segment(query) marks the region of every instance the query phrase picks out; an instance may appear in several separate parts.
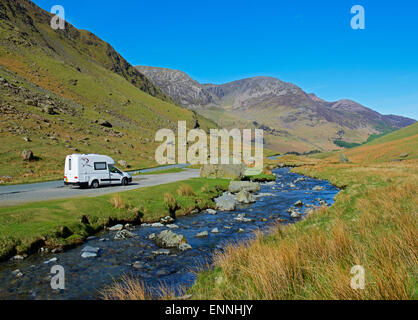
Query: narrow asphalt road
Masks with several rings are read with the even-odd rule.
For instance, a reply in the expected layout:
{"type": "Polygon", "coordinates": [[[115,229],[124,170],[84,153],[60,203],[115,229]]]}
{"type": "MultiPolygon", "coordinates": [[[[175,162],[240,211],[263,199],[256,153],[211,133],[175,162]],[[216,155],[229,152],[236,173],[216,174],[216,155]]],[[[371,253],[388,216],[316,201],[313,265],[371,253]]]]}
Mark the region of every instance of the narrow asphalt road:
{"type": "Polygon", "coordinates": [[[127,186],[122,186],[118,185],[101,187],[97,189],[81,189],[77,187],[72,187],[64,186],[63,181],[56,181],[40,183],[20,185],[0,186],[0,207],[23,204],[24,203],[49,200],[70,198],[84,196],[93,197],[107,194],[132,190],[145,187],[158,185],[200,177],[200,170],[192,169],[186,169],[181,172],[176,173],[156,174],[133,176],[133,183],[127,186]]]}

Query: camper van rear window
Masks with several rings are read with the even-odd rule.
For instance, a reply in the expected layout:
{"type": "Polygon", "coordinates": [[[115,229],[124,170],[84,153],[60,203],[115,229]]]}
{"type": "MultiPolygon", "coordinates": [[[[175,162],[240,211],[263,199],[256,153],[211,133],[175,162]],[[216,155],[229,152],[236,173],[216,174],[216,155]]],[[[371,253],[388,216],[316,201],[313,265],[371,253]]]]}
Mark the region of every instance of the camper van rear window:
{"type": "Polygon", "coordinates": [[[106,162],[95,162],[94,165],[95,170],[107,170],[107,166],[106,162]]]}

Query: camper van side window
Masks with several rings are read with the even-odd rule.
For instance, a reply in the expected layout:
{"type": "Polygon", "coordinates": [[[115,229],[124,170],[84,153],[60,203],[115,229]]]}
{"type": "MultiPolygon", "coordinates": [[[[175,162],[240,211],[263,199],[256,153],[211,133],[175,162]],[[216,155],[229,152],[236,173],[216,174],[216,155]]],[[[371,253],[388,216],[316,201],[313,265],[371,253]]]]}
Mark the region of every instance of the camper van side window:
{"type": "Polygon", "coordinates": [[[69,159],[69,171],[73,170],[71,168],[71,159],[69,159]]]}
{"type": "Polygon", "coordinates": [[[95,170],[107,170],[107,166],[106,162],[95,162],[94,165],[95,170]]]}

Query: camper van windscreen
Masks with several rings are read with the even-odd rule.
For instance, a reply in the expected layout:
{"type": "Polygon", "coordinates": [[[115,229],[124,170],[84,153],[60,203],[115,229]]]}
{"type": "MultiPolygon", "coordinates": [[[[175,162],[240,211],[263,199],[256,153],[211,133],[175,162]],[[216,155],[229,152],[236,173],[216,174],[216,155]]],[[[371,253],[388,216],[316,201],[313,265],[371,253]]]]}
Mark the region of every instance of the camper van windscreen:
{"type": "Polygon", "coordinates": [[[107,170],[107,166],[106,162],[95,162],[94,165],[95,170],[107,170]]]}

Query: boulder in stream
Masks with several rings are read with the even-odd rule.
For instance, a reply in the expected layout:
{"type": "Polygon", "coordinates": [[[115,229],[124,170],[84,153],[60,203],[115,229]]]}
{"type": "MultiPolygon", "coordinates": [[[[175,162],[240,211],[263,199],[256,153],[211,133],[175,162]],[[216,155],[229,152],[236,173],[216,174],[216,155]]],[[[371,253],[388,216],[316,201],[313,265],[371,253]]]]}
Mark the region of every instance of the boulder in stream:
{"type": "Polygon", "coordinates": [[[236,198],[231,195],[227,193],[224,193],[223,195],[215,199],[216,206],[217,210],[222,211],[231,211],[235,210],[236,204],[236,198]]]}
{"type": "Polygon", "coordinates": [[[121,230],[116,233],[114,238],[115,240],[119,240],[123,239],[132,238],[136,236],[135,234],[127,230],[121,230]]]}
{"type": "Polygon", "coordinates": [[[209,235],[208,231],[205,231],[201,232],[195,235],[196,238],[204,238],[209,236],[209,235]]]}
{"type": "Polygon", "coordinates": [[[303,202],[300,200],[298,200],[294,205],[297,207],[302,207],[303,206],[303,202]]]}
{"type": "Polygon", "coordinates": [[[247,204],[254,203],[255,201],[254,197],[247,191],[245,190],[241,190],[236,196],[236,198],[237,202],[247,204]]]}
{"type": "Polygon", "coordinates": [[[183,243],[179,245],[178,249],[181,251],[185,251],[190,250],[192,249],[191,245],[190,245],[187,243],[183,243]]]}
{"type": "Polygon", "coordinates": [[[120,231],[125,227],[121,224],[116,224],[118,225],[113,226],[108,229],[110,231],[120,231]]]}
{"type": "Polygon", "coordinates": [[[169,230],[165,230],[160,233],[160,234],[156,235],[155,240],[155,242],[159,247],[164,248],[179,248],[179,246],[183,243],[187,243],[186,239],[185,239],[184,235],[178,234],[175,233],[169,230]]]}

